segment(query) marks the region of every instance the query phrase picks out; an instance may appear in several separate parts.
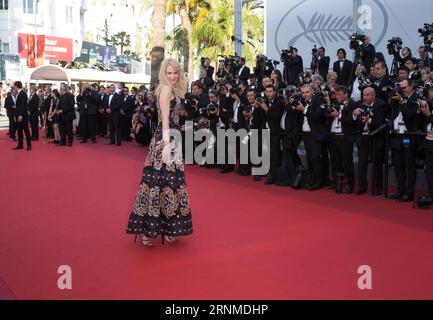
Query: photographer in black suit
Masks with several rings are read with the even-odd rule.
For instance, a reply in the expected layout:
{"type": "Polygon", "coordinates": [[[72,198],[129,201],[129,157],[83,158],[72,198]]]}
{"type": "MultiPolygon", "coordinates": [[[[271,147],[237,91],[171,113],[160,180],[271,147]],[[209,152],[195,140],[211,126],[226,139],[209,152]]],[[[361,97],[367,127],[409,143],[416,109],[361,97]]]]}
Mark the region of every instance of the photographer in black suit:
{"type": "Polygon", "coordinates": [[[361,195],[367,192],[368,183],[367,179],[369,159],[371,157],[374,172],[372,180],[373,189],[372,194],[376,196],[383,194],[383,171],[385,140],[385,129],[383,126],[386,122],[386,106],[384,102],[376,98],[376,94],[374,88],[367,87],[363,91],[363,100],[358,103],[356,108],[353,112],[353,119],[359,123],[362,132],[358,133],[357,141],[359,141],[358,150],[358,189],[355,195],[361,195]],[[370,134],[381,127],[384,128],[373,137],[370,134]]]}
{"type": "Polygon", "coordinates": [[[367,74],[370,74],[370,67],[374,64],[374,60],[376,52],[376,50],[374,46],[371,42],[371,40],[369,36],[365,36],[363,42],[363,43],[360,47],[360,51],[362,62],[366,69],[367,74]]]}
{"type": "Polygon", "coordinates": [[[404,134],[407,132],[413,132],[417,131],[418,125],[418,112],[419,108],[418,101],[420,97],[414,89],[411,80],[405,80],[399,83],[400,91],[391,96],[392,101],[391,110],[390,123],[394,132],[390,139],[390,144],[395,170],[395,174],[397,182],[397,193],[390,197],[400,202],[409,202],[414,200],[417,174],[416,165],[416,138],[404,134]]]}
{"type": "Polygon", "coordinates": [[[292,184],[297,173],[302,167],[302,163],[298,153],[298,149],[301,139],[300,132],[301,134],[304,117],[302,113],[294,108],[297,106],[296,99],[301,94],[297,93],[297,88],[293,86],[289,86],[285,92],[286,99],[283,113],[280,122],[280,132],[282,144],[282,168],[278,171],[277,184],[283,186],[292,184]],[[280,176],[281,171],[284,170],[284,174],[280,176]]]}
{"type": "Polygon", "coordinates": [[[321,156],[323,148],[323,144],[327,136],[328,132],[326,122],[326,115],[322,107],[323,103],[323,99],[319,96],[314,94],[312,86],[308,84],[304,84],[301,88],[301,91],[303,99],[299,102],[295,108],[295,109],[303,113],[302,136],[304,142],[308,165],[311,178],[306,186],[310,191],[314,191],[320,189],[322,184],[322,163],[321,156]]]}
{"type": "Polygon", "coordinates": [[[301,84],[300,81],[300,75],[304,70],[302,57],[298,54],[298,49],[293,47],[291,47],[289,53],[290,51],[290,55],[288,57],[287,62],[285,62],[285,67],[286,71],[285,78],[284,80],[286,84],[291,85],[299,86],[301,84]]]}
{"type": "Polygon", "coordinates": [[[317,74],[321,76],[324,79],[326,79],[329,71],[330,65],[330,57],[324,55],[326,51],[324,47],[320,47],[319,49],[314,49],[313,52],[313,58],[311,64],[311,68],[313,72],[313,74],[317,74]]]}
{"type": "Polygon", "coordinates": [[[344,175],[347,180],[346,191],[347,195],[354,193],[355,181],[355,177],[353,159],[354,143],[360,144],[357,140],[362,129],[360,124],[353,119],[353,112],[356,108],[356,104],[353,100],[349,98],[349,92],[347,87],[343,86],[337,86],[335,90],[336,102],[329,111],[329,116],[332,120],[331,129],[331,164],[333,168],[334,180],[336,183],[336,193],[342,193],[342,178],[344,175]]]}
{"type": "Polygon", "coordinates": [[[32,141],[38,141],[39,139],[39,96],[38,96],[36,87],[32,86],[30,90],[30,95],[28,103],[29,123],[30,121],[32,141]]]}
{"type": "Polygon", "coordinates": [[[29,152],[32,148],[31,137],[28,126],[28,97],[26,93],[23,89],[23,84],[19,81],[14,82],[14,89],[17,93],[14,112],[15,121],[18,133],[18,145],[14,150],[23,150],[23,131],[26,137],[27,149],[29,152]]]}
{"type": "Polygon", "coordinates": [[[208,78],[213,79],[214,71],[215,73],[215,68],[211,66],[211,62],[209,58],[203,58],[201,59],[202,65],[202,67],[205,68],[207,75],[208,78]]]}
{"type": "Polygon", "coordinates": [[[67,146],[72,147],[73,141],[73,121],[75,118],[75,99],[72,93],[68,92],[68,89],[65,84],[61,84],[60,88],[60,92],[61,96],[59,102],[58,108],[57,109],[57,113],[60,117],[61,137],[61,143],[56,146],[67,146]]]}
{"type": "Polygon", "coordinates": [[[120,129],[122,136],[122,141],[132,141],[130,134],[132,126],[132,117],[135,111],[135,104],[136,100],[135,95],[129,94],[129,88],[125,86],[122,89],[122,93],[120,94],[121,106],[121,112],[120,129]]]}
{"type": "Polygon", "coordinates": [[[91,139],[92,143],[96,143],[96,135],[97,115],[100,103],[99,98],[98,92],[88,84],[83,84],[82,91],[81,95],[77,96],[77,102],[79,105],[81,110],[80,114],[82,118],[81,125],[81,133],[82,139],[81,143],[87,143],[87,139],[91,139]]]}
{"type": "Polygon", "coordinates": [[[338,85],[343,85],[347,87],[350,87],[352,80],[353,67],[353,63],[349,60],[345,59],[347,55],[345,50],[343,49],[339,49],[337,53],[338,59],[339,60],[335,62],[333,67],[333,71],[337,73],[337,81],[336,81],[338,85]]]}

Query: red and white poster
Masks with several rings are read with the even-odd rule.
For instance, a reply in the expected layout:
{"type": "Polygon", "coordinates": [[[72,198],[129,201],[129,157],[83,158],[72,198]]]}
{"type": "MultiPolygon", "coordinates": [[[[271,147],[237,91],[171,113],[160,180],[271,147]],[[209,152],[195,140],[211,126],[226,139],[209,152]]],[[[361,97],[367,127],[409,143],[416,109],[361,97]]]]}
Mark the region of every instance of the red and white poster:
{"type": "Polygon", "coordinates": [[[35,35],[18,33],[19,51],[20,58],[27,59],[30,68],[43,65],[45,61],[55,60],[62,61],[67,61],[69,62],[73,60],[73,43],[72,39],[66,38],[62,38],[50,36],[38,35],[37,44],[37,60],[35,56],[35,35]]]}

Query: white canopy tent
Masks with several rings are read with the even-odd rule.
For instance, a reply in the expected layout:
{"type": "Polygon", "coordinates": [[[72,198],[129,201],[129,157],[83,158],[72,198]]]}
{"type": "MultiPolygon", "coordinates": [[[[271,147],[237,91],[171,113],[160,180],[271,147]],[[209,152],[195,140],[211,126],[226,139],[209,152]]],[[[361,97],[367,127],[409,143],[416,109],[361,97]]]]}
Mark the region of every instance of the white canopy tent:
{"type": "Polygon", "coordinates": [[[143,74],[128,74],[117,71],[109,71],[111,72],[98,71],[91,69],[65,69],[55,65],[46,65],[34,69],[30,69],[27,77],[28,82],[37,81],[43,81],[66,82],[70,84],[73,82],[105,82],[109,83],[119,82],[139,84],[146,84],[150,83],[150,76],[143,74]]]}

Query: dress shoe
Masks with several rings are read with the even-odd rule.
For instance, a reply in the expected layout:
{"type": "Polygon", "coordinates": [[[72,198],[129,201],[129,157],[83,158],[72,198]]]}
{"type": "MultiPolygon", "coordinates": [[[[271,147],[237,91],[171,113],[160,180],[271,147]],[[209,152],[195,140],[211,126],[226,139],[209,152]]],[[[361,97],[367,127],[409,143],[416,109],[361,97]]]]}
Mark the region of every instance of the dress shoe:
{"type": "Polygon", "coordinates": [[[63,147],[67,145],[64,143],[59,143],[55,145],[58,147],[63,147]]]}
{"type": "Polygon", "coordinates": [[[346,186],[346,194],[353,194],[354,192],[354,188],[351,186],[346,186]]]}
{"type": "Polygon", "coordinates": [[[117,143],[116,146],[121,146],[121,143],[117,143]]]}
{"type": "Polygon", "coordinates": [[[96,143],[96,139],[92,139],[92,141],[91,139],[92,143],[96,144],[94,143],[96,143]]]}
{"type": "Polygon", "coordinates": [[[24,148],[22,146],[18,146],[12,149],[13,150],[21,150],[24,148]]]}
{"type": "Polygon", "coordinates": [[[9,137],[13,140],[12,141],[16,142],[17,141],[16,137],[12,136],[13,137],[9,137]]]}
{"type": "Polygon", "coordinates": [[[270,185],[274,184],[274,180],[272,178],[268,178],[265,183],[265,185],[270,185]]]}
{"type": "Polygon", "coordinates": [[[367,193],[367,190],[365,189],[360,189],[354,194],[357,195],[362,195],[367,193]]]}
{"type": "Polygon", "coordinates": [[[389,197],[390,199],[395,200],[400,200],[403,196],[402,194],[398,193],[395,194],[389,197]]]}
{"type": "Polygon", "coordinates": [[[308,184],[305,186],[307,190],[312,191],[316,191],[320,189],[321,189],[321,185],[318,183],[316,183],[312,185],[308,184]]]}
{"type": "Polygon", "coordinates": [[[336,184],[334,182],[330,182],[326,184],[323,186],[324,189],[331,190],[336,188],[336,184]]]}
{"type": "Polygon", "coordinates": [[[111,142],[106,145],[115,145],[115,143],[111,143],[111,142]]]}
{"type": "Polygon", "coordinates": [[[72,147],[74,145],[71,143],[67,145],[69,146],[67,147],[72,147]]]}
{"type": "Polygon", "coordinates": [[[372,193],[373,196],[379,196],[383,195],[383,193],[382,189],[374,189],[372,193]]]}
{"type": "Polygon", "coordinates": [[[261,180],[261,176],[254,176],[253,179],[254,182],[257,182],[261,180]]]}
{"type": "Polygon", "coordinates": [[[31,151],[32,149],[32,147],[31,146],[27,146],[27,151],[31,151]]]}
{"type": "Polygon", "coordinates": [[[80,141],[80,144],[86,144],[87,142],[87,140],[84,140],[80,141]]]}
{"type": "Polygon", "coordinates": [[[396,201],[398,202],[402,202],[402,203],[406,202],[410,202],[414,201],[414,195],[406,194],[405,195],[401,197],[401,198],[396,201]]]}

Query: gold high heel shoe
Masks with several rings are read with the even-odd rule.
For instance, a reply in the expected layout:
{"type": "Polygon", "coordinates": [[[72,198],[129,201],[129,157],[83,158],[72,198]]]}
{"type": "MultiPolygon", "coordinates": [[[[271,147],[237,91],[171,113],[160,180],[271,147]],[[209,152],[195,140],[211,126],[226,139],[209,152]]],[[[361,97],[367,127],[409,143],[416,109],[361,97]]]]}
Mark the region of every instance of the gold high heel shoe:
{"type": "Polygon", "coordinates": [[[166,242],[171,243],[177,243],[178,241],[176,237],[165,235],[163,238],[166,242]]]}

